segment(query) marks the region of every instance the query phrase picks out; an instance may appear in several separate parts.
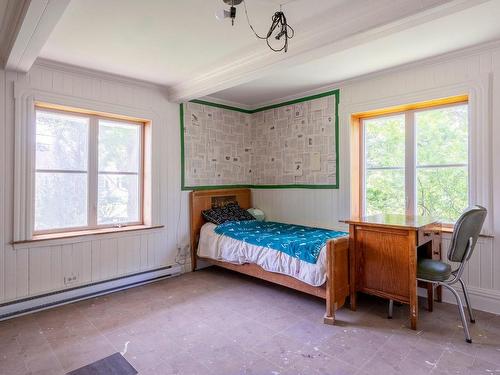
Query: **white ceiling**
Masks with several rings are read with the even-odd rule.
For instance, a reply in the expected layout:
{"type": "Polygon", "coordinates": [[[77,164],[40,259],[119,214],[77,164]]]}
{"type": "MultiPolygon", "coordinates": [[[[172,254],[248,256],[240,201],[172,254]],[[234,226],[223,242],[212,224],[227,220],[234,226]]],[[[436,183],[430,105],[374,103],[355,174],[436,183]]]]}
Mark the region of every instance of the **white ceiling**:
{"type": "Polygon", "coordinates": [[[253,107],[268,103],[276,99],[311,90],[354,77],[426,58],[480,43],[500,38],[500,0],[493,0],[474,7],[380,38],[304,64],[284,69],[277,73],[260,79],[212,94],[209,97],[253,107]]]}
{"type": "Polygon", "coordinates": [[[250,17],[257,31],[263,33],[268,29],[271,16],[283,1],[288,21],[295,28],[296,37],[290,41],[290,51],[286,54],[271,53],[264,42],[255,38],[246,22],[243,5],[237,6],[238,12],[235,26],[231,27],[229,20],[217,21],[214,16],[215,11],[225,6],[221,0],[72,0],[41,50],[40,57],[60,62],[152,82],[167,86],[172,100],[185,100],[206,95],[210,97],[251,107],[332,84],[350,78],[433,56],[490,40],[500,38],[500,0],[255,0],[246,0],[250,17]]]}
{"type": "MultiPolygon", "coordinates": [[[[230,26],[229,19],[222,22],[216,20],[214,15],[216,10],[227,6],[220,0],[72,0],[41,52],[40,57],[47,59],[139,79],[169,86],[190,78],[194,73],[216,65],[220,61],[229,59],[245,50],[268,48],[264,44],[256,39],[247,25],[242,5],[238,6],[237,20],[234,28],[230,26]]],[[[310,7],[310,0],[281,1],[277,0],[247,0],[248,12],[255,29],[262,34],[269,28],[271,15],[279,8],[279,3],[285,3],[289,23],[298,25],[305,19],[324,12],[326,10],[349,2],[349,0],[314,0],[314,7],[310,7]]]]}

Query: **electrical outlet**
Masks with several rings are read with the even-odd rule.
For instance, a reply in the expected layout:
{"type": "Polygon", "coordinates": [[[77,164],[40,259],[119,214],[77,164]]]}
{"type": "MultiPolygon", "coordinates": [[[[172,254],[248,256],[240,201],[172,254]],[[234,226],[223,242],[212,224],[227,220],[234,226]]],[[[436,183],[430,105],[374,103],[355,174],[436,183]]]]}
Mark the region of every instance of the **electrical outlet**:
{"type": "Polygon", "coordinates": [[[65,285],[70,284],[72,284],[76,282],[78,278],[77,275],[73,274],[74,275],[66,276],[64,278],[64,283],[65,285]]]}

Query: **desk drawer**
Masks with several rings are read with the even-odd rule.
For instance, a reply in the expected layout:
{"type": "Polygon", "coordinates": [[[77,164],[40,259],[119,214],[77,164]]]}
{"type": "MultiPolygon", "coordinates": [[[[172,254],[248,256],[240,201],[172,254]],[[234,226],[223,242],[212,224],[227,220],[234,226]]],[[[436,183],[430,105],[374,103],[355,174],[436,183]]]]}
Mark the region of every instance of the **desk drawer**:
{"type": "Polygon", "coordinates": [[[432,230],[424,228],[422,228],[418,230],[417,235],[417,246],[420,246],[427,243],[428,242],[432,241],[435,234],[434,233],[432,230]]]}
{"type": "Polygon", "coordinates": [[[441,260],[441,235],[440,231],[435,230],[431,228],[423,228],[417,231],[417,246],[427,245],[428,249],[427,256],[433,259],[437,260],[441,260]]]}

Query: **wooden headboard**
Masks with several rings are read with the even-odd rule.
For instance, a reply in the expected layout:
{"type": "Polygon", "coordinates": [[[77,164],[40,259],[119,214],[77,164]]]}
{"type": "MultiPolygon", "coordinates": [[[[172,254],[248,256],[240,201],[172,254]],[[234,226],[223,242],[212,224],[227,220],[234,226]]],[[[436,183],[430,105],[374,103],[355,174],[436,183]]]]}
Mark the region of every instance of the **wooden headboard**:
{"type": "Polygon", "coordinates": [[[240,189],[230,189],[208,190],[192,191],[190,194],[190,228],[191,254],[192,270],[196,270],[196,252],[198,245],[200,231],[205,221],[202,215],[202,211],[208,209],[226,204],[230,202],[237,202],[242,209],[247,209],[252,207],[251,194],[251,189],[242,188],[240,189]]]}

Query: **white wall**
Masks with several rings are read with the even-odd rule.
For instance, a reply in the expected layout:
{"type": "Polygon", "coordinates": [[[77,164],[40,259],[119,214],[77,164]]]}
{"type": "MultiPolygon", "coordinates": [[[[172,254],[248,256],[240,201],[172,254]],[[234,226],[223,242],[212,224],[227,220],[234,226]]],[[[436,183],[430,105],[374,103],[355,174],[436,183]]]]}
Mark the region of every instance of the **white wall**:
{"type": "Polygon", "coordinates": [[[45,62],[38,62],[27,75],[10,72],[0,71],[0,276],[0,304],[15,300],[76,286],[175,264],[178,243],[182,246],[188,244],[187,193],[180,192],[180,165],[179,112],[177,104],[169,103],[163,91],[156,86],[103,74],[45,62]],[[153,113],[155,118],[153,125],[155,137],[153,144],[154,171],[153,204],[157,214],[154,224],[163,224],[164,228],[139,232],[104,234],[74,239],[64,239],[12,246],[14,213],[14,115],[14,84],[59,97],[64,97],[84,108],[113,108],[115,113],[126,114],[132,112],[153,113]],[[64,277],[77,274],[78,280],[65,286],[64,277]]]}
{"type": "MultiPolygon", "coordinates": [[[[494,239],[482,238],[470,263],[467,277],[476,307],[500,313],[500,170],[498,166],[500,159],[500,44],[498,43],[449,55],[348,82],[338,87],[327,87],[322,90],[340,88],[340,190],[253,190],[254,205],[264,210],[269,219],[335,228],[346,228],[338,221],[350,216],[349,135],[351,113],[465,93],[469,93],[471,105],[471,169],[472,201],[486,206],[489,210],[489,217],[484,230],[494,235],[494,239]]],[[[446,251],[448,243],[446,239],[442,242],[446,251]]],[[[314,93],[309,92],[297,96],[304,96],[314,93]]]]}

